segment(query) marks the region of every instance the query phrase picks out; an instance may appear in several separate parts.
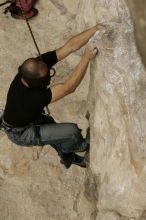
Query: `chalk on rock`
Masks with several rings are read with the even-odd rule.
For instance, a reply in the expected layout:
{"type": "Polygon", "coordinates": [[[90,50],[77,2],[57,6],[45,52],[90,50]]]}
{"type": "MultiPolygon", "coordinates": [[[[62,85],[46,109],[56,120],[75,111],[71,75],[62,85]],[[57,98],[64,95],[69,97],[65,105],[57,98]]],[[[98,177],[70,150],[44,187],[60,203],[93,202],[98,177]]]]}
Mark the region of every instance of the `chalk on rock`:
{"type": "Polygon", "coordinates": [[[103,36],[106,31],[106,28],[102,28],[104,29],[101,29],[97,31],[96,32],[92,38],[91,37],[88,43],[88,44],[93,51],[94,52],[95,52],[95,48],[98,48],[99,50],[100,46],[100,40],[101,40],[103,36]]]}

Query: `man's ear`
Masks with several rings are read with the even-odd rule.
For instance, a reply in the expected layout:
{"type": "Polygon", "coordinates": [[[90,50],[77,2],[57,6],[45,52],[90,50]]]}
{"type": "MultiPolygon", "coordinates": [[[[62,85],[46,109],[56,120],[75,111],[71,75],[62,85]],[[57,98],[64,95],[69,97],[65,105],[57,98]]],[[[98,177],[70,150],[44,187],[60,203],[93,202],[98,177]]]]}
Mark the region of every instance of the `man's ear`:
{"type": "Polygon", "coordinates": [[[52,67],[49,71],[50,73],[50,77],[54,77],[56,73],[56,70],[53,68],[52,67]],[[52,74],[51,72],[52,70],[52,74]]]}

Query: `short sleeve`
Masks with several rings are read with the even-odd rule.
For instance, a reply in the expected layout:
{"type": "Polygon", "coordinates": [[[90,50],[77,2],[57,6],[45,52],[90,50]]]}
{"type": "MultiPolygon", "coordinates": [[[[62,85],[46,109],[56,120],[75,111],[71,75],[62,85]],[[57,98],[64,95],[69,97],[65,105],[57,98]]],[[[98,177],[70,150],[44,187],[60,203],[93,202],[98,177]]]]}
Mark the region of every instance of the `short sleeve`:
{"type": "Polygon", "coordinates": [[[49,69],[53,66],[58,62],[56,52],[56,50],[52,51],[50,51],[43,54],[41,54],[41,57],[44,62],[45,62],[49,69]]]}

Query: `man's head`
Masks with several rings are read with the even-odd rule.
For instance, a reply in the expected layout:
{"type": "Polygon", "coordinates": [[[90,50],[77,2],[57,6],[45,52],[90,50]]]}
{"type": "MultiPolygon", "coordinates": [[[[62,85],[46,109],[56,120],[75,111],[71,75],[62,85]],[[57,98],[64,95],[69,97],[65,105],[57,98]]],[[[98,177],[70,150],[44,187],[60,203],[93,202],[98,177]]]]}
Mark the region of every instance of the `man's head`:
{"type": "Polygon", "coordinates": [[[37,58],[30,58],[25,61],[24,62],[19,68],[19,74],[20,74],[22,79],[27,83],[29,87],[33,88],[37,88],[46,86],[50,84],[50,78],[51,80],[50,73],[50,72],[47,66],[41,59],[37,58]]]}

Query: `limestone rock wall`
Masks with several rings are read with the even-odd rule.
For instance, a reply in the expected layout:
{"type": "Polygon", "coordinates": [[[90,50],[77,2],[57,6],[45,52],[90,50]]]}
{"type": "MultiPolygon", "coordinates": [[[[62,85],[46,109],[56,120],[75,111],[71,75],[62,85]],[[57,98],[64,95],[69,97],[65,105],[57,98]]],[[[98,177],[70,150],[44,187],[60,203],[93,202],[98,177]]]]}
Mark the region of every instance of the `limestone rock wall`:
{"type": "Polygon", "coordinates": [[[96,220],[111,219],[119,220],[122,219],[145,219],[146,191],[145,192],[146,176],[145,168],[146,164],[145,146],[146,140],[146,122],[145,118],[146,112],[145,79],[146,73],[137,50],[134,35],[134,30],[133,25],[128,8],[125,1],[121,0],[114,0],[110,1],[106,0],[86,0],[82,5],[78,19],[83,19],[86,25],[92,25],[96,22],[108,22],[109,25],[105,34],[99,44],[100,51],[99,55],[91,65],[90,70],[90,83],[88,99],[88,111],[90,115],[91,146],[90,153],[90,159],[89,168],[87,172],[87,184],[86,189],[90,195],[90,198],[96,205],[98,212],[96,220]],[[94,184],[94,188],[90,187],[94,184]]]}
{"type": "Polygon", "coordinates": [[[135,36],[137,44],[137,46],[141,55],[143,63],[146,65],[146,46],[145,42],[146,36],[146,10],[145,12],[146,5],[146,1],[144,0],[138,0],[140,1],[134,0],[126,0],[127,3],[131,13],[132,18],[134,23],[135,31],[135,36]]]}

